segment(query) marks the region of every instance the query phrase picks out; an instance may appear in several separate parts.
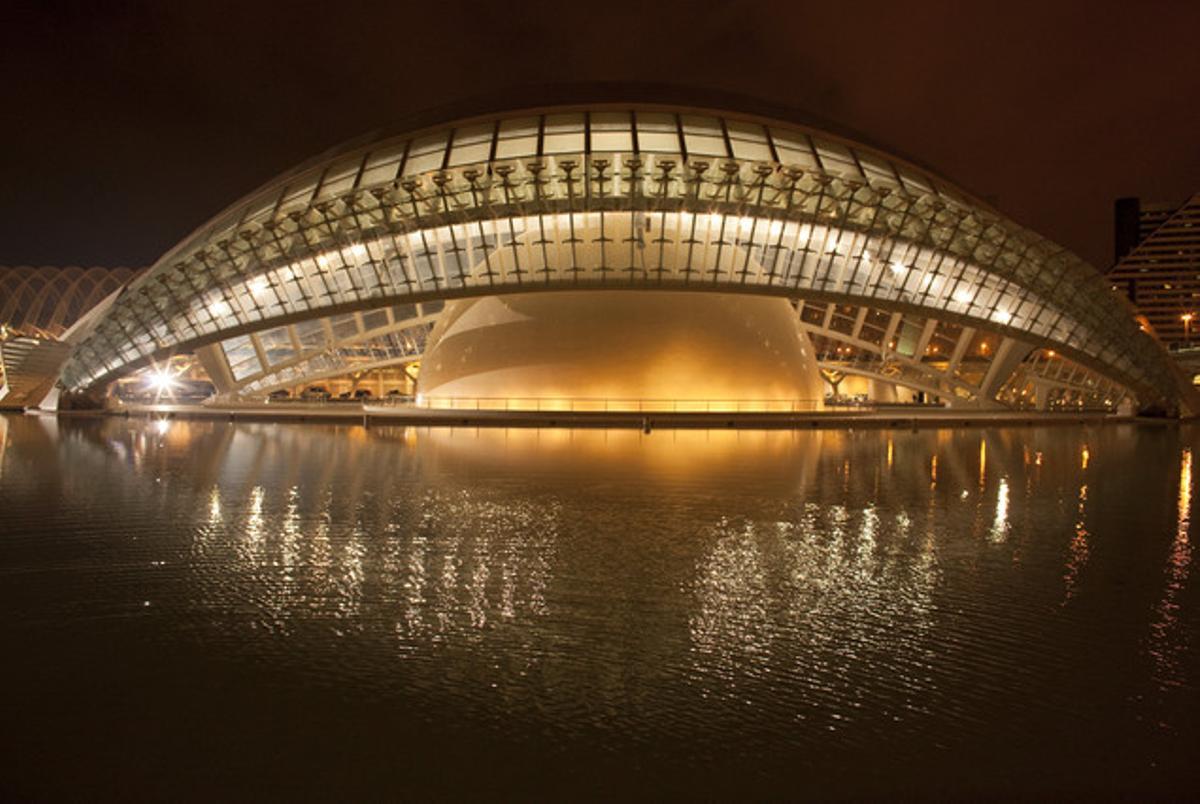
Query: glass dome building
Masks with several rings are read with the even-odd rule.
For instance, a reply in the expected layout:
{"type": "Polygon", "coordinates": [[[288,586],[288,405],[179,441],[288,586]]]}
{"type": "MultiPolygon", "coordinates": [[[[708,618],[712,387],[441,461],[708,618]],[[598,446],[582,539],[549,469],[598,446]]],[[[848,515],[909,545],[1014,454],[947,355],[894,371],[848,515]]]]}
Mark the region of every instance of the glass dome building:
{"type": "MultiPolygon", "coordinates": [[[[1112,292],[1097,270],[926,169],[861,143],[815,128],[742,113],[646,104],[590,104],[479,116],[353,144],[309,161],[234,204],[123,286],[78,336],[60,376],[63,388],[84,393],[183,353],[194,353],[224,400],[302,389],[323,379],[419,362],[440,344],[429,340],[441,317],[472,301],[516,294],[533,299],[542,321],[522,331],[522,359],[536,364],[531,336],[556,349],[555,305],[587,305],[587,294],[663,294],[682,310],[698,294],[719,294],[732,310],[745,295],[771,300],[772,317],[785,308],[799,329],[794,349],[812,364],[794,370],[810,378],[820,371],[826,400],[866,396],[885,401],[939,400],[955,408],[1115,409],[1121,404],[1192,410],[1190,391],[1160,344],[1140,329],[1130,305],[1112,292]]],[[[511,407],[515,398],[594,398],[597,384],[545,388],[532,371],[524,387],[514,361],[495,354],[514,347],[498,330],[475,332],[467,360],[504,364],[511,375],[495,404],[511,407]]],[[[692,316],[712,315],[712,329],[733,332],[727,353],[709,353],[703,362],[717,372],[723,362],[770,367],[734,314],[711,314],[711,299],[692,316]]],[[[451,404],[474,395],[477,406],[501,385],[460,383],[451,404]]],[[[666,324],[645,338],[676,339],[679,332],[666,324]]],[[[586,334],[597,350],[607,349],[602,327],[586,334]]],[[[638,386],[625,383],[614,394],[638,396],[638,386]]],[[[687,395],[659,385],[643,393],[687,395]]],[[[483,372],[459,364],[456,378],[483,372]]]]}

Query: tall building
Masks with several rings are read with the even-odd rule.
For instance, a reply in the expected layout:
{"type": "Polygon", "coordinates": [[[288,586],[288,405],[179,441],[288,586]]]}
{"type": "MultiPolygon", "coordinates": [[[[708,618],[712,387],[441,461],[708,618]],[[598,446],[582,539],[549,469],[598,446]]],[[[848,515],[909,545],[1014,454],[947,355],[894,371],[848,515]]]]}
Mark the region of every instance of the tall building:
{"type": "Polygon", "coordinates": [[[1182,205],[1143,204],[1136,198],[1120,198],[1115,205],[1115,263],[1108,273],[1113,289],[1126,295],[1164,343],[1175,348],[1194,343],[1200,323],[1200,193],[1196,193],[1182,205]]]}

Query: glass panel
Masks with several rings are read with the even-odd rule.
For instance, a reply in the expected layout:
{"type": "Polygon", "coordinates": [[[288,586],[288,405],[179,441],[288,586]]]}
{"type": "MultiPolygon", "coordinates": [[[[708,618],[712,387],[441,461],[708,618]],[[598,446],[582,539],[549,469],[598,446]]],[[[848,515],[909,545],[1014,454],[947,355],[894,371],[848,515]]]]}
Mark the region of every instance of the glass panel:
{"type": "Polygon", "coordinates": [[[331,318],[330,321],[334,333],[335,339],[340,340],[352,337],[358,333],[358,329],[357,322],[353,314],[346,314],[331,318]]]}
{"type": "Polygon", "coordinates": [[[501,121],[499,135],[501,140],[513,138],[532,137],[536,138],[538,131],[538,117],[526,117],[522,118],[513,118],[501,121]]]}
{"type": "Polygon", "coordinates": [[[452,166],[486,162],[490,156],[493,125],[489,123],[480,125],[465,127],[455,132],[454,141],[448,164],[452,166]]]}
{"type": "Polygon", "coordinates": [[[681,152],[675,119],[673,115],[661,113],[637,113],[637,125],[639,150],[646,152],[675,153],[681,152]]]}
{"type": "Polygon", "coordinates": [[[783,164],[796,165],[805,169],[817,169],[817,163],[808,145],[806,138],[801,135],[792,132],[771,128],[771,134],[780,160],[783,164]]]}
{"type": "Polygon", "coordinates": [[[303,321],[295,325],[295,329],[299,340],[303,349],[308,350],[318,348],[324,345],[326,338],[325,329],[320,319],[303,321]]]}
{"type": "Polygon", "coordinates": [[[260,333],[259,338],[260,342],[269,364],[275,365],[294,357],[295,353],[287,327],[280,327],[260,333]]]}
{"type": "Polygon", "coordinates": [[[591,147],[593,152],[629,152],[633,150],[631,131],[620,132],[616,131],[593,131],[591,137],[591,147]]]}
{"type": "Polygon", "coordinates": [[[740,121],[727,121],[726,125],[735,158],[759,161],[770,161],[772,157],[763,126],[740,121]]]}
{"type": "Polygon", "coordinates": [[[626,112],[597,112],[590,115],[591,137],[591,148],[593,152],[629,152],[633,150],[632,139],[631,116],[626,112]]]}
{"type": "Polygon", "coordinates": [[[680,153],[681,149],[677,133],[673,132],[644,132],[639,131],[639,151],[644,152],[671,153],[680,153]]]}
{"type": "Polygon", "coordinates": [[[353,156],[344,158],[327,170],[317,197],[322,199],[338,196],[352,189],[362,161],[362,153],[353,156]]]}
{"type": "Polygon", "coordinates": [[[398,305],[392,308],[393,322],[400,322],[417,316],[416,304],[407,304],[405,305],[398,305]]]}
{"type": "Polygon", "coordinates": [[[543,139],[543,152],[547,154],[568,153],[583,153],[585,145],[585,137],[582,129],[577,132],[558,133],[554,134],[547,133],[543,139]]]}
{"type": "Polygon", "coordinates": [[[815,138],[814,143],[823,166],[825,170],[848,176],[861,177],[861,173],[847,148],[842,145],[815,138]]]}
{"type": "Polygon", "coordinates": [[[899,354],[911,357],[914,355],[926,322],[923,317],[905,314],[897,330],[894,349],[899,354]]]}
{"type": "Polygon", "coordinates": [[[256,373],[261,370],[253,344],[249,336],[240,336],[224,341],[222,347],[234,378],[239,381],[256,373]]]}
{"type": "Polygon", "coordinates": [[[395,180],[404,153],[405,143],[399,142],[372,152],[369,156],[360,183],[363,187],[395,180]]]}
{"type": "Polygon", "coordinates": [[[386,326],[389,324],[386,309],[381,309],[368,312],[363,314],[363,328],[368,331],[386,326]]]}
{"type": "Polygon", "coordinates": [[[827,308],[826,304],[818,302],[805,302],[804,306],[801,312],[801,319],[806,323],[816,326],[822,326],[827,308]]]}
{"type": "Polygon", "coordinates": [[[685,115],[682,119],[686,147],[689,154],[716,156],[728,156],[725,141],[720,125],[720,121],[715,118],[685,115]]]}
{"type": "Polygon", "coordinates": [[[441,132],[424,137],[413,142],[404,170],[405,175],[413,175],[437,169],[441,167],[446,146],[447,132],[441,132]]]}
{"type": "Polygon", "coordinates": [[[829,329],[847,335],[852,333],[856,317],[858,312],[858,308],[850,305],[836,305],[830,324],[829,329]]]}
{"type": "Polygon", "coordinates": [[[939,321],[925,351],[926,356],[933,359],[949,359],[962,333],[962,326],[949,322],[939,321]]]}
{"type": "Polygon", "coordinates": [[[897,181],[894,173],[888,163],[872,154],[859,150],[856,152],[860,163],[869,180],[877,182],[895,185],[897,181]]]}

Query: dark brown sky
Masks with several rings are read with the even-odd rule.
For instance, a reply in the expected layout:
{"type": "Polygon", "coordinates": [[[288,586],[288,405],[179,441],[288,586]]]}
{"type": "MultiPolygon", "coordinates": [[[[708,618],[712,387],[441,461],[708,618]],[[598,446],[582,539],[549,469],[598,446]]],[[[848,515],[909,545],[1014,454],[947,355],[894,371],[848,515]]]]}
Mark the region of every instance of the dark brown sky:
{"type": "Polygon", "coordinates": [[[445,2],[231,2],[176,0],[83,3],[7,0],[0,11],[0,264],[145,265],[225,205],[287,168],[337,143],[395,122],[420,109],[542,84],[629,81],[691,86],[757,97],[832,121],[934,168],[1017,219],[1104,267],[1111,257],[1111,201],[1122,194],[1178,201],[1200,188],[1200,2],[1130,2],[764,2],[445,2]]]}

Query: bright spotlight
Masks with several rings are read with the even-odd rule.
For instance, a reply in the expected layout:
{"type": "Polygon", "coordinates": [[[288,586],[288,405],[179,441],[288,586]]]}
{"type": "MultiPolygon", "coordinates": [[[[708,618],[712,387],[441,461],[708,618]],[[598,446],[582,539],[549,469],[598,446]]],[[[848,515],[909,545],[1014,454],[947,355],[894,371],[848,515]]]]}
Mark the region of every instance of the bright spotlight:
{"type": "Polygon", "coordinates": [[[147,383],[150,389],[158,395],[171,392],[178,384],[174,376],[169,371],[161,369],[156,369],[148,374],[147,379],[147,383]]]}

